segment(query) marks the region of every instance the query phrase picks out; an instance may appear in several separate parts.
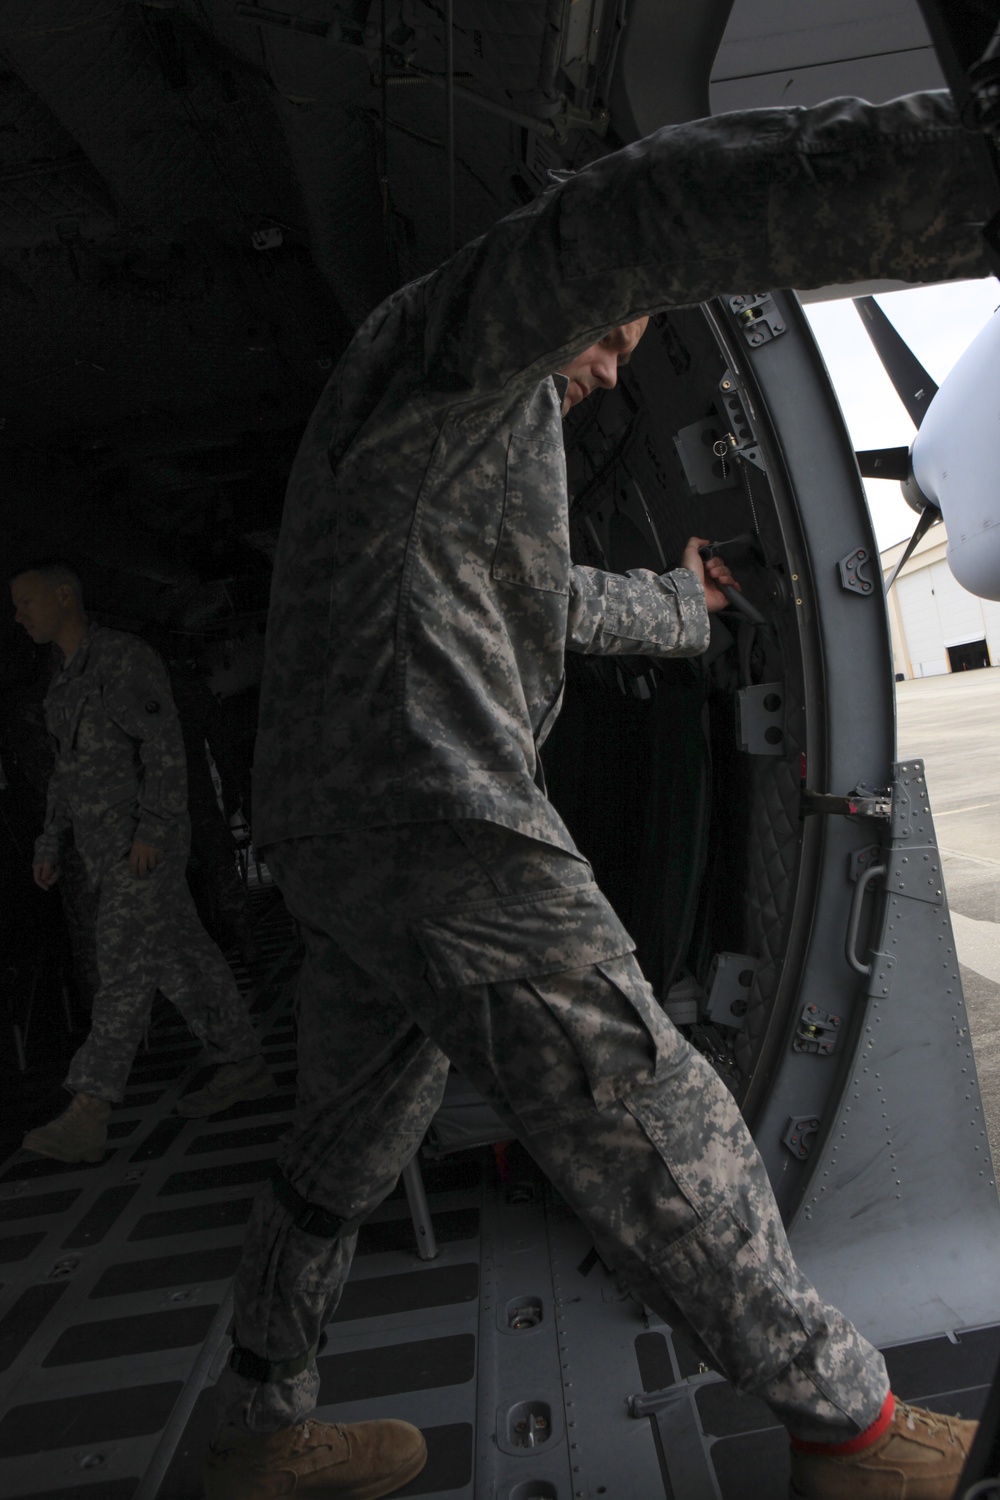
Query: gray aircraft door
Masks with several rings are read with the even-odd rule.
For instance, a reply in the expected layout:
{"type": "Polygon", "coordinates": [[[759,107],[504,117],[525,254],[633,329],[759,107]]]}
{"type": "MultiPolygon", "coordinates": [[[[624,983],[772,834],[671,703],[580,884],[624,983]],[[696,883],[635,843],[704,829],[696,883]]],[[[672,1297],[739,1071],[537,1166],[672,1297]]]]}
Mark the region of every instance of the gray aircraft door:
{"type": "Polygon", "coordinates": [[[719,323],[757,427],[792,565],[804,667],[806,733],[803,854],[796,917],[787,955],[785,992],[771,1018],[768,1056],[743,1104],[785,1211],[796,1256],[823,1292],[881,1346],[996,1322],[1000,1317],[1000,1212],[926,782],[920,761],[896,763],[893,691],[888,625],[875,540],[847,434],[811,334],[794,294],[774,294],[782,332],[752,347],[725,303],[719,323]],[[845,817],[813,794],[843,797],[861,786],[890,796],[855,799],[859,814],[845,817]],[[833,1047],[809,1045],[809,1006],[820,1030],[833,1047]]]}

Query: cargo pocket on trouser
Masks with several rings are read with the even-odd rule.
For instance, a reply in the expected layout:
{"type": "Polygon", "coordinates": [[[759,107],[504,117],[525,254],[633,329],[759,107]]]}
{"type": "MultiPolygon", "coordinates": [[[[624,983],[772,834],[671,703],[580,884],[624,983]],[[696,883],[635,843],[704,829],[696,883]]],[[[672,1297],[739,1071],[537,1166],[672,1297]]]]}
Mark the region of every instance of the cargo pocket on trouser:
{"type": "Polygon", "coordinates": [[[759,1389],[797,1357],[816,1335],[826,1331],[825,1305],[795,1264],[762,1161],[729,1092],[702,1058],[695,1054],[667,1098],[655,1090],[626,1096],[625,1106],[642,1127],[687,1205],[695,1225],[677,1238],[660,1243],[655,1224],[637,1248],[650,1273],[708,1347],[725,1375],[742,1390],[759,1389]]]}
{"type": "Polygon", "coordinates": [[[482,1077],[491,1077],[503,1102],[514,1111],[528,1131],[539,1130],[611,1102],[635,1086],[650,1082],[668,1066],[677,1044],[687,1045],[661,1012],[631,956],[634,944],[595,883],[524,897],[509,897],[427,915],[414,924],[414,932],[427,960],[427,977],[437,998],[431,1033],[458,1066],[485,1090],[482,1077]]]}

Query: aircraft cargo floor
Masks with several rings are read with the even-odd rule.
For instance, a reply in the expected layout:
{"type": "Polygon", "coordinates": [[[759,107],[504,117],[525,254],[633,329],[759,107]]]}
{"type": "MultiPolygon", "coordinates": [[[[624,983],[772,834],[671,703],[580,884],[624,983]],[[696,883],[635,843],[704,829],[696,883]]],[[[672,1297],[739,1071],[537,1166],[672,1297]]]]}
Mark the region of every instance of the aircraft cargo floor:
{"type": "MultiPolygon", "coordinates": [[[[349,1420],[391,1415],[416,1422],[426,1434],[430,1459],[422,1474],[398,1494],[449,1500],[772,1500],[786,1493],[786,1440],[761,1402],[738,1396],[662,1323],[651,1317],[610,1278],[579,1223],[516,1145],[501,1170],[490,1147],[421,1164],[440,1254],[422,1262],[401,1187],[362,1227],[351,1277],[321,1356],[320,1418],[349,1420]]],[[[297,951],[291,922],[273,902],[260,919],[261,959],[236,975],[253,1002],[279,1092],[204,1121],[173,1115],[174,1102],[204,1078],[197,1047],[173,1008],[159,1004],[124,1104],[115,1111],[104,1162],[70,1167],[18,1151],[0,1169],[0,1495],[14,1500],[201,1500],[200,1468],[212,1423],[212,1386],[228,1355],[232,1277],[255,1190],[269,1173],[293,1103],[294,1058],[290,996],[297,951]]],[[[887,1353],[896,1394],[969,1417],[980,1413],[1000,1352],[1000,1328],[896,1348],[887,1353]]]]}

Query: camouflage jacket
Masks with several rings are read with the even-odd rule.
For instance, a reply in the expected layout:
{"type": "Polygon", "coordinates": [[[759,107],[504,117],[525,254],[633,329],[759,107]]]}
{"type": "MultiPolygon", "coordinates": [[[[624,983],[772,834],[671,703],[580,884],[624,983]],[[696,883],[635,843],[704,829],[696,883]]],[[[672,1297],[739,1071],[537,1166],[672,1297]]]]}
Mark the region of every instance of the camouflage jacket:
{"type": "Polygon", "coordinates": [[[78,650],[54,677],[44,700],[46,723],[56,747],[56,761],[48,789],[45,825],[35,845],[34,862],[59,862],[61,837],[70,827],[92,883],[98,882],[111,864],[127,856],[134,838],[167,851],[186,851],[189,843],[186,768],[182,737],[165,667],[153,649],[136,636],[91,624],[78,650]]]}
{"type": "Polygon", "coordinates": [[[691,573],[613,575],[570,564],[559,367],[616,325],[662,307],[698,301],[727,290],[881,277],[928,281],[984,273],[977,228],[988,215],[973,156],[945,95],[924,95],[876,108],[844,99],[812,109],[754,111],[668,129],[573,174],[467,246],[438,271],[393,293],[362,325],[331,378],[308,425],[290,478],[272,589],[255,774],[255,837],[258,844],[340,828],[457,816],[490,820],[563,845],[569,838],[537,784],[536,754],[559,705],[565,650],[685,655],[705,649],[708,624],[701,589],[691,573]]]}

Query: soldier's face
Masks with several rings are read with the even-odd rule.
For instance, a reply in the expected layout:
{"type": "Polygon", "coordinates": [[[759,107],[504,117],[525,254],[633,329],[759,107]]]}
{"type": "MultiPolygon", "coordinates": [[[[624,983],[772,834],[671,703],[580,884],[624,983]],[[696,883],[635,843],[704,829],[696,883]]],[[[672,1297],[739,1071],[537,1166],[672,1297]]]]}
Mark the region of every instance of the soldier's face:
{"type": "Polygon", "coordinates": [[[55,585],[37,573],[29,572],[14,579],[11,585],[11,595],[15,610],[15,621],[22,626],[35,644],[45,644],[54,640],[66,617],[67,602],[63,596],[72,593],[65,584],[55,585]]]}
{"type": "Polygon", "coordinates": [[[648,316],[613,329],[598,342],[584,350],[557,372],[569,377],[569,385],[562,406],[562,416],[598,388],[613,389],[617,382],[618,370],[628,362],[648,324],[648,316]]]}

